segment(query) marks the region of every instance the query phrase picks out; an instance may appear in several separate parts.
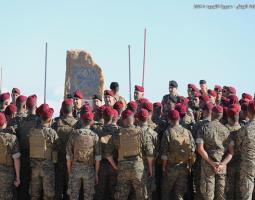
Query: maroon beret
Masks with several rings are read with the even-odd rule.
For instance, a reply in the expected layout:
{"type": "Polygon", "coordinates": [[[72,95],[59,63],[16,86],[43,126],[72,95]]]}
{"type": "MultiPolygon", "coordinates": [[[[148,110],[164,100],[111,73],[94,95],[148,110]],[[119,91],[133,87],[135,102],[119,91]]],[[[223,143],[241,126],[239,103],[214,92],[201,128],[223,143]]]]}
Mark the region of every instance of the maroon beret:
{"type": "Polygon", "coordinates": [[[209,89],[208,91],[208,95],[215,97],[217,97],[217,95],[216,91],[209,89]]]}
{"type": "Polygon", "coordinates": [[[136,111],[138,106],[136,102],[134,101],[130,101],[127,105],[127,109],[128,109],[134,112],[135,111],[136,111]]]}
{"type": "Polygon", "coordinates": [[[200,98],[200,100],[204,101],[206,104],[209,100],[210,102],[210,99],[208,95],[201,95],[200,98]]]}
{"type": "Polygon", "coordinates": [[[17,108],[16,105],[12,104],[11,104],[7,106],[4,112],[6,115],[11,115],[17,112],[17,108]]]}
{"type": "Polygon", "coordinates": [[[144,92],[144,87],[137,85],[135,85],[135,91],[142,92],[144,92]]]}
{"type": "Polygon", "coordinates": [[[214,106],[212,102],[208,102],[203,106],[202,110],[211,111],[212,111],[212,110],[214,106]]]}
{"type": "Polygon", "coordinates": [[[238,98],[236,95],[231,95],[227,98],[229,98],[229,103],[232,104],[237,104],[239,99],[238,98]]]}
{"type": "Polygon", "coordinates": [[[2,93],[0,96],[0,101],[3,102],[9,99],[10,99],[10,95],[7,91],[6,93],[2,93]]]}
{"type": "Polygon", "coordinates": [[[124,105],[122,101],[118,101],[114,104],[113,108],[117,110],[120,110],[124,108],[124,105]]]}
{"type": "Polygon", "coordinates": [[[155,102],[154,104],[153,102],[153,107],[156,108],[161,108],[162,106],[163,105],[159,102],[155,102]]]}
{"type": "Polygon", "coordinates": [[[113,112],[113,108],[109,106],[106,106],[103,111],[103,116],[112,117],[113,117],[114,113],[113,112]]]}
{"type": "Polygon", "coordinates": [[[180,119],[180,116],[178,111],[176,110],[170,110],[168,116],[170,120],[172,120],[176,121],[180,119]]]}
{"type": "Polygon", "coordinates": [[[236,95],[236,89],[235,88],[230,86],[229,88],[228,86],[228,92],[231,94],[236,95]]]}
{"type": "Polygon", "coordinates": [[[195,91],[194,93],[194,97],[200,97],[201,95],[202,94],[198,91],[195,91]]]}
{"type": "Polygon", "coordinates": [[[179,96],[179,102],[185,105],[188,105],[189,101],[189,99],[183,96],[179,96]]]}
{"type": "Polygon", "coordinates": [[[26,102],[27,101],[27,97],[23,95],[21,95],[17,98],[16,103],[20,103],[21,104],[26,102]]]}
{"type": "Polygon", "coordinates": [[[42,119],[47,119],[52,118],[54,111],[54,109],[53,108],[50,108],[46,109],[42,109],[41,111],[41,115],[42,119]]]}
{"type": "Polygon", "coordinates": [[[193,91],[196,87],[195,84],[190,84],[192,83],[188,84],[188,88],[192,89],[193,91]]]}
{"type": "Polygon", "coordinates": [[[219,85],[215,85],[214,90],[214,91],[218,92],[222,92],[222,87],[219,85]]]}
{"type": "Polygon", "coordinates": [[[27,107],[31,108],[32,107],[36,105],[37,103],[37,97],[34,93],[34,95],[29,96],[27,99],[26,103],[27,107]]]}
{"type": "Polygon", "coordinates": [[[243,99],[253,100],[253,99],[252,95],[251,95],[247,93],[243,93],[242,96],[243,99]]]}
{"type": "Polygon", "coordinates": [[[113,118],[118,118],[119,115],[117,110],[113,109],[112,113],[113,111],[113,118]]]}
{"type": "Polygon", "coordinates": [[[19,89],[17,88],[13,88],[12,90],[12,94],[13,93],[20,95],[21,93],[19,89]]]}
{"type": "Polygon", "coordinates": [[[217,105],[212,108],[212,112],[217,113],[223,113],[223,107],[218,105],[217,105]]]}
{"type": "Polygon", "coordinates": [[[81,117],[82,120],[87,120],[92,121],[94,119],[94,115],[90,110],[89,112],[85,112],[81,117]]]}
{"type": "Polygon", "coordinates": [[[104,93],[105,96],[110,96],[114,97],[114,95],[112,91],[110,90],[105,90],[104,93]]]}
{"type": "Polygon", "coordinates": [[[237,110],[233,108],[229,108],[227,111],[227,115],[229,118],[233,118],[234,116],[239,115],[239,111],[237,111],[237,110]]]}
{"type": "Polygon", "coordinates": [[[149,100],[145,98],[140,98],[138,101],[139,104],[143,104],[147,102],[149,102],[149,100]]]}
{"type": "Polygon", "coordinates": [[[74,105],[73,104],[73,100],[69,98],[66,98],[62,103],[62,107],[66,107],[74,105]]]}
{"type": "Polygon", "coordinates": [[[126,110],[122,112],[122,119],[124,120],[128,118],[129,117],[133,116],[134,114],[131,110],[127,109],[126,110]]]}
{"type": "Polygon", "coordinates": [[[1,112],[0,115],[0,126],[3,126],[7,121],[5,116],[4,113],[1,112]]]}
{"type": "Polygon", "coordinates": [[[44,112],[49,109],[49,105],[47,104],[41,104],[37,109],[36,111],[37,115],[41,116],[42,112],[44,112]]]}
{"type": "Polygon", "coordinates": [[[229,109],[234,109],[238,112],[239,112],[241,108],[239,104],[233,104],[229,106],[229,109]]]}
{"type": "Polygon", "coordinates": [[[83,95],[81,91],[80,90],[76,90],[74,93],[73,97],[75,98],[82,99],[83,99],[83,95]]]}
{"type": "Polygon", "coordinates": [[[139,121],[146,121],[148,119],[149,115],[149,114],[148,110],[147,110],[143,108],[139,111],[138,116],[139,121]]]}
{"type": "Polygon", "coordinates": [[[250,101],[248,104],[248,111],[254,114],[255,114],[255,101],[253,100],[254,101],[250,101]]]}
{"type": "Polygon", "coordinates": [[[85,104],[81,107],[80,111],[81,115],[84,113],[88,112],[92,112],[92,109],[90,105],[89,104],[85,104]]]}
{"type": "Polygon", "coordinates": [[[148,112],[152,112],[153,110],[153,104],[152,103],[148,101],[149,102],[145,102],[142,104],[142,108],[146,109],[148,112]]]}

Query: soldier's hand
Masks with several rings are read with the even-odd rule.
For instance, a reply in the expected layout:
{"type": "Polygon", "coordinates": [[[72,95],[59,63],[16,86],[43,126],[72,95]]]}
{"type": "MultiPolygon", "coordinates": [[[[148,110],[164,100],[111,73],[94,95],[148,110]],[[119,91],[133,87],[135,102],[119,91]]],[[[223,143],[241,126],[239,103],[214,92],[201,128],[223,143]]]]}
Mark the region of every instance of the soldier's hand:
{"type": "Polygon", "coordinates": [[[225,167],[225,165],[223,164],[219,164],[217,169],[217,173],[222,171],[225,167]]]}
{"type": "Polygon", "coordinates": [[[20,183],[20,179],[18,178],[16,178],[16,180],[14,182],[15,187],[19,187],[20,183]]]}
{"type": "Polygon", "coordinates": [[[97,185],[99,181],[98,174],[96,174],[95,177],[95,184],[97,185]]]}

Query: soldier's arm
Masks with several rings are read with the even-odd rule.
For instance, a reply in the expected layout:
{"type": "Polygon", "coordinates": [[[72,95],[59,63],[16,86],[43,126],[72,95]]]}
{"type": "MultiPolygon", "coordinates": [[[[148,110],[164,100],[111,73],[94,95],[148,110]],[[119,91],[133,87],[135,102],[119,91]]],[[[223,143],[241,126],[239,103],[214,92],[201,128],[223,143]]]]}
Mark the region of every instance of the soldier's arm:
{"type": "Polygon", "coordinates": [[[67,143],[66,150],[66,155],[67,165],[68,173],[70,174],[72,164],[73,160],[74,153],[73,150],[74,152],[73,147],[73,135],[71,135],[67,143]]]}
{"type": "Polygon", "coordinates": [[[167,154],[168,156],[168,143],[167,132],[164,132],[164,133],[161,140],[161,153],[162,165],[162,169],[164,173],[166,170],[167,162],[168,158],[167,154]]]}
{"type": "Polygon", "coordinates": [[[117,170],[117,166],[113,159],[113,155],[112,157],[114,150],[114,140],[113,142],[114,138],[112,137],[111,137],[108,142],[109,143],[105,144],[104,155],[105,157],[114,169],[117,170]]]}
{"type": "Polygon", "coordinates": [[[234,154],[234,148],[235,144],[231,137],[231,135],[229,135],[229,131],[228,131],[227,135],[228,133],[229,137],[228,135],[227,144],[228,142],[227,147],[227,154],[223,160],[224,161],[221,161],[220,165],[224,165],[222,166],[224,167],[229,163],[232,158],[234,154]]]}
{"type": "Polygon", "coordinates": [[[99,138],[96,134],[95,136],[95,183],[98,184],[98,175],[100,166],[101,156],[101,150],[100,145],[99,138]]]}
{"type": "Polygon", "coordinates": [[[15,175],[16,175],[14,183],[14,184],[17,188],[20,184],[20,158],[21,154],[20,154],[18,141],[16,136],[13,135],[12,138],[11,147],[10,145],[12,157],[14,162],[15,175]]]}

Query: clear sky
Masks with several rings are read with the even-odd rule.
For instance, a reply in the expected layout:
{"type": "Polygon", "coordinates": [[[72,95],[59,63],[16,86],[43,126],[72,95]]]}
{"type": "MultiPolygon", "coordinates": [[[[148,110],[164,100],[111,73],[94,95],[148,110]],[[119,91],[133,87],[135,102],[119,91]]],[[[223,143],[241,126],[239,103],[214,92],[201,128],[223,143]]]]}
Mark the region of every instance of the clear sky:
{"type": "MultiPolygon", "coordinates": [[[[93,58],[103,71],[107,88],[111,81],[119,81],[121,89],[121,93],[124,97],[128,98],[128,44],[131,44],[132,84],[141,84],[143,51],[143,33],[145,26],[147,30],[147,52],[145,86],[145,96],[153,101],[160,101],[163,95],[168,92],[168,81],[173,79],[177,80],[180,86],[180,94],[186,95],[186,84],[191,83],[197,83],[201,79],[206,79],[211,88],[214,84],[227,85],[233,85],[237,88],[239,95],[243,92],[254,93],[255,53],[255,9],[195,9],[193,4],[215,4],[215,1],[180,1],[154,0],[124,1],[114,0],[102,1],[96,0],[90,1],[84,0],[70,1],[58,0],[54,1],[50,0],[39,1],[29,0],[23,1],[15,0],[11,1],[1,1],[0,6],[0,64],[3,68],[3,88],[10,91],[12,87],[19,87],[26,96],[35,93],[43,99],[44,46],[46,41],[48,42],[48,103],[58,110],[63,96],[64,86],[66,53],[67,49],[83,49],[91,53],[93,58]]],[[[236,6],[240,3],[252,4],[252,1],[229,1],[231,5],[236,6]]]]}

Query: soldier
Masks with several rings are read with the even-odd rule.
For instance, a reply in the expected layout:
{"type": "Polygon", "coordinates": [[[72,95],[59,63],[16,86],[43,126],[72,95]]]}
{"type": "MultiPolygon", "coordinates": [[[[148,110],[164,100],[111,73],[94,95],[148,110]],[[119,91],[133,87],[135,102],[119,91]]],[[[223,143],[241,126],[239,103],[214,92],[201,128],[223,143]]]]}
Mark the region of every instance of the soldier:
{"type": "Polygon", "coordinates": [[[186,106],[180,103],[177,103],[175,109],[179,112],[180,116],[180,125],[185,128],[191,131],[195,122],[194,117],[192,115],[188,115],[187,113],[187,109],[186,106]]]}
{"type": "Polygon", "coordinates": [[[73,95],[73,103],[74,101],[73,114],[74,118],[79,119],[80,117],[80,111],[82,106],[83,100],[83,96],[81,92],[82,91],[76,90],[73,95]]]}
{"type": "Polygon", "coordinates": [[[127,109],[131,110],[134,114],[136,114],[138,107],[137,103],[134,101],[130,101],[127,105],[127,109]]]}
{"type": "Polygon", "coordinates": [[[36,116],[37,101],[37,97],[36,95],[32,95],[27,98],[26,104],[27,112],[27,117],[24,118],[18,128],[17,133],[18,140],[20,145],[21,157],[21,183],[18,192],[18,199],[22,200],[25,199],[29,199],[29,184],[31,171],[30,170],[29,148],[29,146],[28,135],[31,129],[36,127],[39,122],[38,116],[36,116]]]}
{"type": "Polygon", "coordinates": [[[96,116],[94,116],[95,119],[91,126],[91,130],[97,134],[99,134],[101,131],[103,127],[104,123],[103,112],[106,107],[105,105],[101,106],[97,111],[96,116]]]}
{"type": "Polygon", "coordinates": [[[6,119],[3,113],[0,113],[0,177],[1,175],[0,182],[0,199],[7,200],[12,200],[13,198],[13,184],[17,187],[19,186],[20,182],[20,156],[19,147],[17,139],[15,135],[11,134],[6,131],[7,123],[6,119]]]}
{"type": "Polygon", "coordinates": [[[17,88],[13,88],[12,90],[11,97],[12,99],[11,104],[12,104],[16,105],[16,101],[19,96],[21,95],[21,91],[17,88]]]}
{"type": "Polygon", "coordinates": [[[169,104],[169,100],[172,101],[174,100],[172,99],[176,99],[176,103],[177,103],[179,99],[178,98],[178,83],[176,81],[172,80],[173,81],[169,81],[169,94],[165,95],[162,100],[163,110],[165,106],[165,104],[169,104]]]}
{"type": "Polygon", "coordinates": [[[243,126],[249,121],[248,114],[248,103],[245,103],[241,104],[240,119],[240,125],[243,126]]]}
{"type": "Polygon", "coordinates": [[[159,125],[161,121],[162,109],[162,104],[160,102],[156,102],[154,103],[153,104],[153,108],[152,121],[158,125],[158,123],[159,125]]]}
{"type": "Polygon", "coordinates": [[[207,85],[206,84],[206,80],[201,80],[199,81],[200,89],[200,93],[203,95],[207,95],[208,93],[207,85]]]}
{"type": "Polygon", "coordinates": [[[58,143],[59,145],[57,149],[58,151],[58,159],[56,167],[56,199],[59,200],[63,199],[66,200],[68,199],[67,191],[68,187],[68,175],[66,163],[66,148],[67,142],[77,122],[77,120],[72,116],[73,104],[73,100],[71,99],[65,99],[62,103],[62,116],[58,118],[54,124],[53,123],[53,127],[57,133],[59,138],[59,142],[58,143]]]}
{"type": "Polygon", "coordinates": [[[124,107],[126,107],[126,101],[123,97],[119,95],[119,86],[118,82],[113,82],[110,84],[110,88],[113,93],[114,96],[117,102],[120,101],[123,103],[124,107]]]}
{"type": "Polygon", "coordinates": [[[228,136],[229,138],[229,130],[225,126],[220,123],[223,113],[223,108],[217,105],[213,107],[212,112],[212,121],[205,124],[201,129],[196,140],[198,153],[202,156],[201,168],[202,172],[201,173],[200,189],[203,197],[206,200],[220,199],[225,200],[225,193],[226,171],[226,166],[231,159],[233,154],[233,145],[229,143],[228,136]]]}
{"type": "Polygon", "coordinates": [[[10,133],[15,134],[16,134],[16,129],[14,121],[15,118],[17,113],[17,109],[16,105],[12,104],[11,104],[7,106],[4,112],[5,115],[7,120],[7,129],[10,130],[10,133]]]}
{"type": "Polygon", "coordinates": [[[144,88],[142,86],[136,85],[135,84],[134,98],[134,99],[138,105],[138,103],[139,99],[144,98],[144,88]]]}
{"type": "MultiPolygon", "coordinates": [[[[156,158],[157,158],[158,154],[158,149],[159,147],[157,138],[157,134],[149,125],[150,114],[147,110],[142,108],[138,114],[139,124],[140,127],[143,132],[143,134],[150,138],[150,139],[153,143],[154,149],[154,156],[153,163],[156,158]]],[[[148,199],[151,200],[153,199],[153,195],[156,189],[155,177],[154,176],[149,176],[148,178],[147,176],[146,186],[148,195],[148,199]]],[[[146,155],[144,158],[143,156],[144,162],[144,169],[146,174],[149,174],[149,167],[148,165],[146,155]]],[[[153,164],[153,175],[155,174],[155,168],[153,164]]]]}
{"type": "Polygon", "coordinates": [[[98,95],[95,95],[92,97],[93,101],[93,111],[94,115],[95,115],[97,111],[102,105],[102,97],[98,95]]]}
{"type": "Polygon", "coordinates": [[[58,136],[54,129],[50,128],[53,114],[54,110],[47,105],[43,103],[40,107],[39,111],[41,122],[36,128],[32,128],[29,133],[28,138],[29,136],[29,145],[31,172],[31,179],[30,186],[31,196],[31,200],[38,200],[42,198],[46,200],[53,200],[55,197],[55,168],[54,163],[56,163],[57,152],[56,152],[58,136]],[[43,193],[41,197],[41,192],[43,193]]]}
{"type": "Polygon", "coordinates": [[[10,103],[10,95],[7,91],[7,93],[4,93],[0,94],[0,112],[4,112],[6,108],[10,103]]]}
{"type": "Polygon", "coordinates": [[[195,145],[191,133],[186,129],[179,125],[180,116],[178,110],[171,110],[169,113],[169,118],[170,126],[165,132],[162,139],[161,144],[161,158],[163,163],[162,166],[163,174],[164,172],[162,183],[162,196],[161,194],[163,200],[169,200],[172,189],[174,193],[174,199],[178,199],[182,200],[187,190],[188,175],[189,173],[187,168],[191,169],[191,166],[195,160],[194,154],[195,150],[195,145]]]}
{"type": "Polygon", "coordinates": [[[105,105],[108,106],[113,107],[116,102],[116,100],[112,91],[110,90],[106,90],[104,91],[104,95],[105,105]]]}
{"type": "Polygon", "coordinates": [[[69,175],[70,199],[73,200],[78,200],[80,189],[82,184],[83,186],[84,199],[89,200],[93,199],[95,183],[98,184],[98,173],[100,166],[101,154],[100,149],[100,145],[98,137],[94,132],[89,129],[94,117],[93,112],[89,111],[81,115],[82,127],[74,131],[71,135],[68,141],[66,151],[67,167],[69,175]],[[95,168],[93,167],[95,163],[95,168]]]}
{"type": "MultiPolygon", "coordinates": [[[[198,154],[196,154],[196,160],[193,166],[193,185],[195,197],[194,199],[197,200],[203,200],[203,198],[200,189],[201,170],[201,156],[198,154]]],[[[211,102],[206,103],[202,109],[202,111],[203,119],[196,123],[193,128],[192,130],[192,134],[195,141],[198,137],[197,133],[201,132],[200,130],[204,125],[205,124],[211,121],[211,117],[213,105],[211,102]]]]}
{"type": "Polygon", "coordinates": [[[217,94],[214,90],[209,89],[208,91],[208,95],[210,99],[210,103],[211,101],[215,106],[216,102],[217,94]]]}
{"type": "Polygon", "coordinates": [[[118,115],[121,116],[121,114],[124,110],[124,105],[122,101],[118,101],[114,104],[113,108],[118,111],[118,115]]]}
{"type": "MultiPolygon", "coordinates": [[[[146,179],[144,172],[144,166],[143,162],[142,155],[146,156],[147,158],[149,173],[150,178],[153,174],[152,170],[153,156],[154,150],[152,142],[148,136],[143,134],[140,128],[136,128],[133,124],[134,124],[134,115],[131,110],[126,110],[122,113],[123,127],[124,128],[120,128],[119,135],[115,138],[111,139],[114,141],[109,141],[110,143],[113,142],[116,149],[118,149],[118,173],[116,190],[115,197],[116,200],[127,200],[131,189],[133,189],[137,199],[147,199],[147,192],[145,183],[146,179]]],[[[114,161],[112,155],[106,158],[114,165],[114,161]]]]}
{"type": "Polygon", "coordinates": [[[255,153],[255,101],[250,101],[248,105],[248,114],[249,122],[241,128],[240,133],[239,133],[242,138],[240,149],[241,158],[240,169],[240,182],[241,200],[251,200],[253,192],[255,175],[254,169],[255,169],[254,159],[255,153]]]}
{"type": "Polygon", "coordinates": [[[110,138],[112,137],[116,137],[118,133],[118,128],[117,126],[112,124],[112,120],[114,116],[114,112],[112,108],[108,106],[103,110],[104,125],[101,132],[100,132],[99,136],[101,147],[101,149],[102,159],[100,163],[99,178],[99,182],[96,188],[96,194],[95,199],[98,200],[114,200],[115,186],[116,186],[117,178],[117,169],[116,165],[112,163],[107,160],[107,157],[112,156],[115,164],[117,161],[117,152],[113,144],[108,143],[110,138]]]}
{"type": "Polygon", "coordinates": [[[221,105],[222,93],[222,87],[218,85],[215,85],[214,90],[217,94],[216,100],[215,104],[216,102],[216,105],[221,105]]]}
{"type": "Polygon", "coordinates": [[[201,94],[198,92],[194,92],[193,98],[189,103],[189,107],[192,109],[195,122],[197,122],[202,119],[202,114],[200,104],[200,98],[201,94]]]}
{"type": "Polygon", "coordinates": [[[229,163],[227,167],[227,174],[226,191],[226,195],[228,200],[232,200],[241,199],[240,192],[240,156],[241,158],[240,151],[240,147],[239,140],[240,142],[239,135],[239,131],[241,127],[239,123],[239,113],[240,109],[239,105],[234,106],[234,105],[227,110],[228,122],[226,125],[230,132],[230,139],[232,143],[233,145],[234,143],[234,151],[235,153],[233,157],[229,163]]]}

